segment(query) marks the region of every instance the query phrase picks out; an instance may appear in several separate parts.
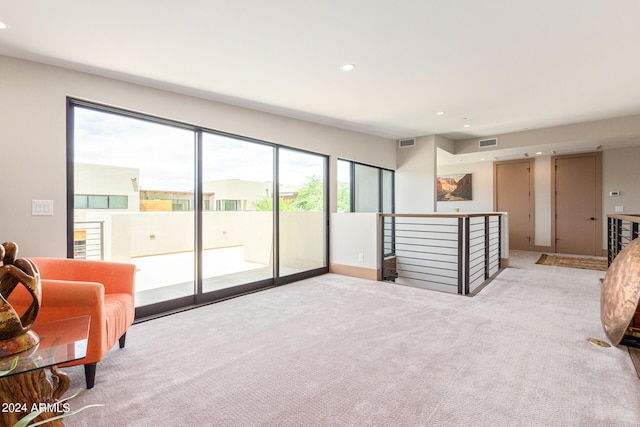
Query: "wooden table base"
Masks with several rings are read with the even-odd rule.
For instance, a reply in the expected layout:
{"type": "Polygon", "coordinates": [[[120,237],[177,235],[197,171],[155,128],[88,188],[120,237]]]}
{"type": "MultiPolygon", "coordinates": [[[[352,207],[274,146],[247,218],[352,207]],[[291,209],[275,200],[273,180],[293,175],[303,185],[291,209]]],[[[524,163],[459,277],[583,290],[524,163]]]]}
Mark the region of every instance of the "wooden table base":
{"type": "MultiPolygon", "coordinates": [[[[50,419],[69,410],[67,403],[58,403],[60,399],[68,389],[70,381],[67,375],[59,371],[55,366],[48,368],[51,374],[49,379],[45,369],[40,369],[5,377],[0,377],[0,415],[0,426],[13,426],[17,421],[30,413],[41,409],[45,409],[34,421],[38,421],[50,419]]],[[[50,427],[64,426],[62,420],[55,420],[45,424],[50,427]]]]}

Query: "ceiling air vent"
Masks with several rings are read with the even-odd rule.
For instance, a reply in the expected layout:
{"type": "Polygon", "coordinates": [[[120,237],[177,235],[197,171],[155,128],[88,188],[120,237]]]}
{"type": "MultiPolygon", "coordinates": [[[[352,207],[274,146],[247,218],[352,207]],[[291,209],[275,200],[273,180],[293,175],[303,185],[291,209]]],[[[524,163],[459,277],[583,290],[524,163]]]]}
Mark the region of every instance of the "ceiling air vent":
{"type": "Polygon", "coordinates": [[[403,148],[415,146],[415,138],[412,138],[408,139],[402,139],[398,141],[400,149],[401,148],[403,148]]]}
{"type": "Polygon", "coordinates": [[[497,138],[493,138],[489,139],[479,140],[479,148],[483,148],[494,147],[498,145],[498,143],[497,138]]]}

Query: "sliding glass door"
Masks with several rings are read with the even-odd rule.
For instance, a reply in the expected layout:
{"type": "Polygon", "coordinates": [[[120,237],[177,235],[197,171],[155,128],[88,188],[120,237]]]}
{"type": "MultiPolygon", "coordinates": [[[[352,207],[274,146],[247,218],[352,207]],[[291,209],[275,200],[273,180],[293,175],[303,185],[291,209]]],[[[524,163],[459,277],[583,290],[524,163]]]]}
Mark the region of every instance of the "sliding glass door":
{"type": "Polygon", "coordinates": [[[193,131],[160,123],[88,108],[75,107],[74,114],[73,176],[73,257],[78,258],[133,262],[136,266],[136,304],[140,306],[193,295],[194,285],[194,169],[195,142],[193,131]]]}
{"type": "Polygon", "coordinates": [[[136,312],[139,317],[215,300],[284,283],[328,271],[327,157],[260,141],[69,99],[68,184],[69,257],[129,262],[137,265],[136,288],[136,312]]]}
{"type": "Polygon", "coordinates": [[[302,151],[280,148],[278,152],[279,213],[279,276],[286,276],[327,267],[327,207],[326,174],[327,164],[326,157],[302,151]]]}
{"type": "Polygon", "coordinates": [[[274,150],[273,146],[205,132],[202,143],[202,285],[204,293],[273,278],[273,251],[274,241],[273,200],[274,150]]]}

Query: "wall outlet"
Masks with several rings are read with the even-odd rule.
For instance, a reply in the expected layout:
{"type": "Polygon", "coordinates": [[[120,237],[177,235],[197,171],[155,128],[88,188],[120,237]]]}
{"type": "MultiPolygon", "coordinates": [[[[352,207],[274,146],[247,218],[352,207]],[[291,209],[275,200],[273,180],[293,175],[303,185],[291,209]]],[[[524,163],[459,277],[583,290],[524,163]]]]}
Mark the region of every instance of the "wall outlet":
{"type": "Polygon", "coordinates": [[[358,261],[360,262],[364,262],[364,255],[363,253],[359,253],[358,256],[358,261]]]}
{"type": "Polygon", "coordinates": [[[623,213],[624,211],[624,206],[615,206],[615,212],[618,213],[623,213]]]}

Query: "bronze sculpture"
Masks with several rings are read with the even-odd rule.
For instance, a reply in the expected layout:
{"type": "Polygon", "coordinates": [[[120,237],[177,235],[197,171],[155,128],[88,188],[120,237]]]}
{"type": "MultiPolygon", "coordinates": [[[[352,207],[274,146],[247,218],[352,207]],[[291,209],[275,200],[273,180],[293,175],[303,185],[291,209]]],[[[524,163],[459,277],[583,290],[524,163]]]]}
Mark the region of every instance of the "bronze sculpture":
{"type": "Polygon", "coordinates": [[[637,238],[622,250],[612,262],[604,278],[601,294],[601,318],[604,330],[613,345],[617,345],[622,341],[635,314],[640,297],[640,238],[637,238]]]}
{"type": "Polygon", "coordinates": [[[13,354],[30,349],[39,343],[39,339],[35,333],[30,330],[37,316],[41,302],[41,288],[39,271],[36,266],[31,260],[23,258],[17,258],[18,246],[13,242],[4,242],[0,248],[0,257],[2,261],[0,267],[0,357],[13,354]],[[32,295],[33,301],[24,313],[18,314],[8,300],[11,294],[16,288],[21,285],[32,295]]]}

